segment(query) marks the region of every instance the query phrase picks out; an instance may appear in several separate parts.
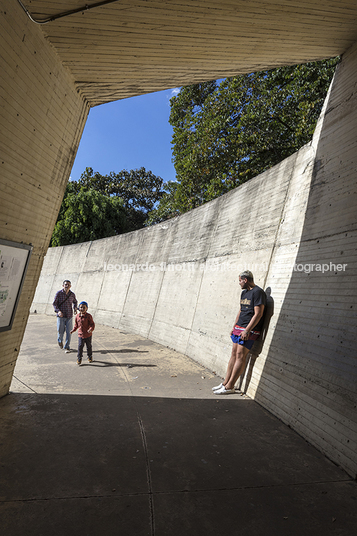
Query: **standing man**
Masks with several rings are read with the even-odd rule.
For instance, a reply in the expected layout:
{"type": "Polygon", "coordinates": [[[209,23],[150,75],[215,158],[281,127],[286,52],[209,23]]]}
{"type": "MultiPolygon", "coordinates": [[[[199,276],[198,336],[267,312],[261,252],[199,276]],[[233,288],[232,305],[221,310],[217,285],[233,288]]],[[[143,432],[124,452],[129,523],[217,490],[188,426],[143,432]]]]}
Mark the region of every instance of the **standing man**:
{"type": "Polygon", "coordinates": [[[266,295],[264,291],[254,283],[253,275],[248,269],[240,274],[239,279],[239,284],[242,290],[240,302],[240,308],[233,327],[230,334],[233,342],[233,346],[230,360],[228,364],[227,371],[225,378],[221,384],[213,388],[214,394],[219,395],[231,394],[235,393],[234,387],[238,379],[245,370],[246,359],[248,354],[254,343],[254,340],[262,328],[264,319],[263,318],[264,311],[266,304],[266,295]],[[232,331],[239,332],[241,334],[236,334],[232,331]],[[255,333],[252,333],[253,329],[255,333]]]}
{"type": "Polygon", "coordinates": [[[53,303],[54,309],[57,314],[57,323],[58,343],[61,349],[63,348],[63,338],[65,330],[66,332],[66,340],[64,348],[66,353],[70,352],[71,331],[73,326],[73,313],[77,314],[77,302],[75,294],[70,290],[71,286],[71,282],[68,280],[63,281],[63,288],[57,292],[53,303]]]}

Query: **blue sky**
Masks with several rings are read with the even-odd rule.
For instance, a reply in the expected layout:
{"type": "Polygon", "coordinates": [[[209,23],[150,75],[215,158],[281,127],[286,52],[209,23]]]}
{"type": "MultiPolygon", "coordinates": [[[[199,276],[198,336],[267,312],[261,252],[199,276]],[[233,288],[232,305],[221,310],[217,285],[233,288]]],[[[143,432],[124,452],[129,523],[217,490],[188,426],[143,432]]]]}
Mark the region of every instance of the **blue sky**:
{"type": "Polygon", "coordinates": [[[162,178],[165,182],[169,180],[175,180],[175,171],[172,161],[172,128],[168,122],[170,111],[170,98],[177,93],[178,89],[172,89],[114,102],[98,106],[91,109],[87,120],[74,164],[71,173],[71,180],[78,180],[87,166],[103,175],[108,174],[112,171],[116,172],[144,167],[162,178]]]}

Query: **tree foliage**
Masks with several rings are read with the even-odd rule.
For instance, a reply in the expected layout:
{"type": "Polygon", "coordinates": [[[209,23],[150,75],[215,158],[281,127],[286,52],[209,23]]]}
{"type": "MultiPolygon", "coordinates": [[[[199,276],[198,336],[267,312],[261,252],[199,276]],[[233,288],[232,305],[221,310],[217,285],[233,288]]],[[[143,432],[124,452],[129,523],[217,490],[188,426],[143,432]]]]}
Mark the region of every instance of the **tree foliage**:
{"type": "Polygon", "coordinates": [[[174,202],[177,191],[179,187],[179,183],[174,181],[169,181],[163,184],[164,189],[163,194],[157,208],[153,209],[150,213],[146,224],[149,225],[161,222],[173,217],[180,215],[181,212],[178,207],[176,209],[174,202]]]}
{"type": "Polygon", "coordinates": [[[146,213],[153,209],[154,205],[160,200],[163,194],[162,189],[163,183],[163,179],[142,167],[131,171],[123,170],[118,173],[110,172],[110,174],[102,176],[97,172],[94,173],[92,168],[87,168],[78,181],[78,187],[92,188],[108,196],[116,196],[122,199],[126,208],[131,208],[142,211],[146,213]]]}
{"type": "Polygon", "coordinates": [[[171,112],[169,121],[173,128],[173,157],[178,183],[177,187],[164,197],[152,219],[156,213],[158,222],[161,216],[161,203],[165,205],[164,213],[174,215],[194,208],[236,187],[273,166],[292,154],[305,144],[310,141],[338,60],[336,59],[258,72],[226,79],[219,84],[214,81],[183,87],[177,96],[171,99],[171,112]]]}
{"type": "Polygon", "coordinates": [[[162,188],[163,180],[143,168],[129,171],[124,170],[117,174],[113,172],[104,176],[90,168],[86,168],[79,181],[68,183],[51,241],[51,246],[67,245],[111,236],[138,229],[144,226],[152,209],[164,193],[162,188]]]}
{"type": "Polygon", "coordinates": [[[71,182],[67,185],[65,194],[55,228],[51,240],[51,246],[57,246],[83,242],[120,234],[128,230],[127,218],[123,202],[120,198],[115,197],[111,198],[93,189],[80,188],[78,191],[74,183],[71,182]]]}
{"type": "Polygon", "coordinates": [[[214,81],[183,87],[177,96],[171,99],[170,123],[173,127],[172,147],[177,182],[171,181],[164,184],[162,179],[144,168],[103,175],[88,167],[78,181],[68,184],[50,245],[62,245],[100,238],[138,229],[148,224],[159,222],[192,209],[225,193],[277,164],[311,140],[330,83],[338,60],[334,59],[258,72],[226,79],[220,83],[214,81]]]}

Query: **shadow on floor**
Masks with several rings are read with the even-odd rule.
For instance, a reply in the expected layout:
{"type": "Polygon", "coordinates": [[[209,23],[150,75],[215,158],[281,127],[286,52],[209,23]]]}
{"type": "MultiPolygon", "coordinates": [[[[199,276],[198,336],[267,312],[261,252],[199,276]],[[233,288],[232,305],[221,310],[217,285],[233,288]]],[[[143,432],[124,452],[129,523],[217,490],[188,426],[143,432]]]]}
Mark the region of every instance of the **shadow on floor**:
{"type": "Polygon", "coordinates": [[[226,533],[249,536],[354,536],[357,520],[357,486],[347,475],[291,430],[251,400],[214,399],[187,399],[154,397],[47,394],[12,394],[0,400],[0,418],[2,446],[0,482],[2,533],[7,536],[71,536],[128,534],[138,536],[222,535],[226,533]]]}

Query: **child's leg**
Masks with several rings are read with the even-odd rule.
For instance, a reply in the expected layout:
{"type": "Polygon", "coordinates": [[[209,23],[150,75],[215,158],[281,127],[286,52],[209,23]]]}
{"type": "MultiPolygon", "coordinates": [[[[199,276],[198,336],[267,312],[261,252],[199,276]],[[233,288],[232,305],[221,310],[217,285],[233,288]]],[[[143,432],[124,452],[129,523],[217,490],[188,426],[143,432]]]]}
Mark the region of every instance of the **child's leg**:
{"type": "Polygon", "coordinates": [[[87,348],[87,356],[89,361],[92,361],[92,336],[89,337],[85,339],[87,348]]]}
{"type": "Polygon", "coordinates": [[[78,345],[77,362],[80,363],[81,363],[83,354],[83,351],[85,339],[78,337],[78,345]]]}

